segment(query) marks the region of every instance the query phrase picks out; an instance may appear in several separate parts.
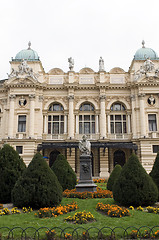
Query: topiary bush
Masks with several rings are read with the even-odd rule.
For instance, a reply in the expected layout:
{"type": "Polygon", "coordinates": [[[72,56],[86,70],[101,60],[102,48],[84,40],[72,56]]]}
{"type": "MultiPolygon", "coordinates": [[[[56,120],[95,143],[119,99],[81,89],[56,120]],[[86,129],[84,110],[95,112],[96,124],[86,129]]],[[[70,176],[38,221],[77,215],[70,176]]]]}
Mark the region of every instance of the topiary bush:
{"type": "Polygon", "coordinates": [[[53,164],[51,168],[53,170],[57,177],[63,189],[63,191],[67,189],[74,189],[76,184],[77,184],[77,178],[75,173],[64,156],[61,154],[60,153],[57,157],[56,161],[53,164]]]}
{"type": "Polygon", "coordinates": [[[114,200],[118,202],[121,205],[128,206],[132,205],[133,206],[146,206],[154,204],[157,201],[158,197],[158,190],[156,186],[151,177],[150,177],[142,166],[138,159],[138,157],[134,154],[132,154],[127,162],[122,169],[117,181],[114,183],[113,188],[113,194],[114,200]]]}
{"type": "Polygon", "coordinates": [[[26,167],[22,159],[19,155],[17,151],[14,150],[14,148],[7,144],[5,144],[0,151],[0,202],[3,203],[7,203],[11,202],[11,192],[16,182],[23,172],[26,167]]]}
{"type": "MultiPolygon", "coordinates": [[[[158,152],[156,157],[155,160],[152,170],[150,173],[150,175],[155,183],[158,189],[159,192],[159,152],[158,152]]],[[[158,195],[158,199],[159,201],[159,197],[158,195]]]]}
{"type": "Polygon", "coordinates": [[[62,199],[62,188],[56,176],[52,170],[50,168],[40,153],[36,153],[33,158],[28,167],[24,172],[23,175],[19,178],[14,187],[12,191],[12,201],[14,205],[21,208],[25,206],[25,207],[29,207],[29,206],[35,209],[38,209],[44,207],[50,207],[58,205],[61,201],[62,199]]]}
{"type": "Polygon", "coordinates": [[[113,187],[113,186],[115,182],[118,178],[120,174],[122,169],[121,165],[117,164],[114,168],[111,174],[110,175],[110,176],[107,183],[107,189],[111,191],[112,191],[113,187]]]}

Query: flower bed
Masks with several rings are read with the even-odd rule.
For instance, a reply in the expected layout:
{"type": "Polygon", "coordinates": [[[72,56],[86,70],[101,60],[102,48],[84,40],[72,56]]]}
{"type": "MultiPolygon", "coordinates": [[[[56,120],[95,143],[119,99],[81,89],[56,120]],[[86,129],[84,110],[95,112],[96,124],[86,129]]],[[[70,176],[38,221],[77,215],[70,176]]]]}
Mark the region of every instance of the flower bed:
{"type": "Polygon", "coordinates": [[[66,218],[65,217],[65,221],[67,221],[71,222],[75,224],[83,224],[94,221],[95,219],[93,215],[89,212],[88,213],[85,211],[81,212],[79,212],[75,213],[73,217],[69,216],[66,218]]]}
{"type": "Polygon", "coordinates": [[[72,211],[75,211],[78,207],[77,203],[73,202],[74,203],[68,204],[65,206],[61,206],[61,205],[56,207],[50,208],[40,208],[38,211],[38,213],[35,213],[35,217],[36,216],[40,218],[53,217],[57,217],[58,215],[62,215],[72,211]]]}
{"type": "Polygon", "coordinates": [[[152,213],[159,214],[159,207],[153,207],[149,206],[145,209],[147,209],[148,213],[152,213]]]}
{"type": "Polygon", "coordinates": [[[95,192],[77,192],[76,189],[68,190],[67,188],[63,193],[63,197],[70,198],[74,198],[85,199],[90,198],[88,199],[93,198],[113,198],[113,195],[111,191],[107,190],[102,190],[101,188],[97,187],[97,191],[95,192]]]}
{"type": "Polygon", "coordinates": [[[129,210],[123,207],[119,207],[118,205],[112,205],[100,203],[98,203],[96,207],[96,210],[100,211],[111,217],[119,217],[130,216],[129,210]]]}
{"type": "Polygon", "coordinates": [[[2,208],[4,209],[0,210],[0,216],[5,215],[16,214],[25,213],[29,213],[33,211],[32,208],[28,207],[30,208],[23,207],[21,212],[17,207],[15,207],[11,209],[11,211],[7,208],[2,208]]]}
{"type": "Polygon", "coordinates": [[[100,179],[93,179],[94,183],[106,183],[107,181],[107,180],[103,178],[98,178],[100,179]]]}

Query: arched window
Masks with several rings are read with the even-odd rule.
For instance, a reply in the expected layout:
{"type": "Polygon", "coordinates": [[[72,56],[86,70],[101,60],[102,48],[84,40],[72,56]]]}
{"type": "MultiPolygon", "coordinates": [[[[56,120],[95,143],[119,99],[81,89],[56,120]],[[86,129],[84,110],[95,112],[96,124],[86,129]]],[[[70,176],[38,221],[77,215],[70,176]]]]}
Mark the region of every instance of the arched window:
{"type": "Polygon", "coordinates": [[[79,109],[80,110],[79,117],[79,134],[94,134],[95,132],[95,119],[94,106],[92,104],[88,103],[85,103],[81,105],[79,109]]]}
{"type": "Polygon", "coordinates": [[[111,107],[110,110],[111,108],[110,120],[110,124],[111,134],[122,134],[127,133],[127,126],[126,121],[127,123],[126,109],[124,105],[120,103],[114,103],[114,105],[113,103],[111,107]]]}
{"type": "Polygon", "coordinates": [[[58,103],[54,103],[56,104],[52,104],[49,106],[48,115],[48,134],[63,134],[64,132],[64,116],[63,111],[64,109],[62,105],[58,103]]]}

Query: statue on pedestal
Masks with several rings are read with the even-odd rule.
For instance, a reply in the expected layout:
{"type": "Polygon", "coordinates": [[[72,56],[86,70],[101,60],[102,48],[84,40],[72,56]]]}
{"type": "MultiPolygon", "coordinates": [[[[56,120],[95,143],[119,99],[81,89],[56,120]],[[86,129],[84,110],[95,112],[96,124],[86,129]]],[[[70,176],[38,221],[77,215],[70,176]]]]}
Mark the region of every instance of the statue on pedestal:
{"type": "Polygon", "coordinates": [[[79,148],[81,152],[82,155],[90,155],[91,149],[91,145],[90,141],[87,140],[87,136],[85,135],[83,135],[82,139],[79,143],[79,148]]]}
{"type": "Polygon", "coordinates": [[[70,71],[73,71],[74,65],[74,58],[73,60],[71,56],[69,59],[68,57],[69,67],[70,71]]]}

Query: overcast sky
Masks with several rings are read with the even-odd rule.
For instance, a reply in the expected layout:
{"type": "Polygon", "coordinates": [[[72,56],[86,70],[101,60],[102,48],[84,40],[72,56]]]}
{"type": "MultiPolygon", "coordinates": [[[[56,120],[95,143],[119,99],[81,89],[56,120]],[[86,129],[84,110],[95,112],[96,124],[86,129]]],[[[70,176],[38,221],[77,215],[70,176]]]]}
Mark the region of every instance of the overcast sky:
{"type": "Polygon", "coordinates": [[[15,56],[19,51],[28,47],[28,42],[31,41],[31,48],[37,51],[45,71],[46,72],[55,67],[60,68],[66,72],[68,71],[68,57],[72,57],[75,62],[74,70],[77,71],[86,66],[91,68],[95,71],[98,71],[98,62],[101,55],[105,63],[105,70],[109,72],[112,67],[121,67],[127,72],[136,50],[142,47],[141,43],[144,38],[145,46],[154,49],[159,55],[159,0],[68,0],[1,0],[0,11],[0,79],[5,79],[10,71],[10,63],[11,57],[15,58],[15,56]]]}

